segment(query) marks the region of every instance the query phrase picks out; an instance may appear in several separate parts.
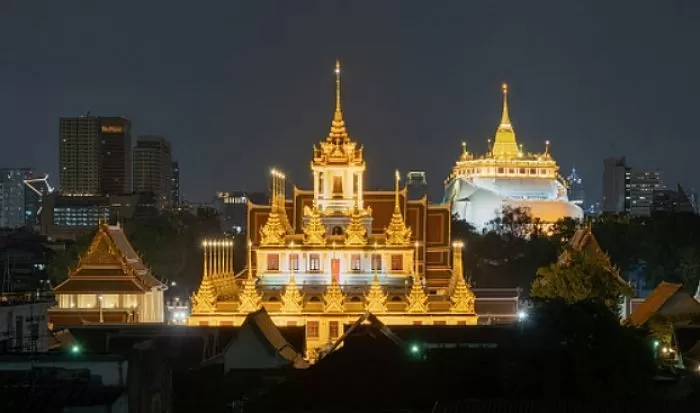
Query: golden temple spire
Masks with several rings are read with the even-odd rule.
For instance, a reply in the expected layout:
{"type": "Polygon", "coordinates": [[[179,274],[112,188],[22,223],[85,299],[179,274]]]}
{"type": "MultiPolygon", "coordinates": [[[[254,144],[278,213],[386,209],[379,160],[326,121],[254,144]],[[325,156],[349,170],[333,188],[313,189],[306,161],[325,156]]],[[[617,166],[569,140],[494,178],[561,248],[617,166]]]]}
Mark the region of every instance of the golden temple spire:
{"type": "Polygon", "coordinates": [[[399,188],[400,174],[398,170],[396,170],[395,181],[395,202],[394,211],[389,226],[385,228],[386,240],[386,245],[409,245],[412,232],[410,228],[407,227],[401,212],[399,200],[399,188]]]}
{"type": "Polygon", "coordinates": [[[216,310],[217,295],[214,287],[209,275],[204,275],[198,291],[192,297],[192,310],[194,313],[211,312],[216,310]]]}
{"type": "Polygon", "coordinates": [[[296,284],[293,269],[290,274],[289,280],[285,288],[285,290],[281,298],[282,302],[281,311],[289,313],[301,313],[303,308],[303,295],[300,291],[296,284]]]}
{"type": "Polygon", "coordinates": [[[517,158],[520,152],[520,149],[517,143],[516,138],[509,115],[508,103],[507,99],[508,93],[508,85],[504,82],[502,86],[503,98],[503,105],[501,121],[497,129],[492,148],[491,155],[496,158],[513,159],[517,158]]]}
{"type": "Polygon", "coordinates": [[[373,313],[382,313],[387,311],[386,303],[387,299],[387,294],[383,289],[379,281],[378,272],[376,268],[373,279],[369,291],[365,297],[365,306],[367,311],[373,313]]]}
{"type": "Polygon", "coordinates": [[[414,274],[412,286],[407,298],[408,303],[407,308],[408,313],[424,313],[428,311],[428,306],[427,304],[428,298],[417,275],[414,274]]]}
{"type": "Polygon", "coordinates": [[[325,245],[326,228],[322,221],[320,212],[314,199],[312,208],[306,207],[304,209],[304,215],[308,217],[308,220],[303,229],[304,235],[303,241],[305,245],[325,245]]]}
{"type": "Polygon", "coordinates": [[[356,200],[351,216],[350,221],[345,231],[345,245],[356,246],[362,246],[367,245],[367,230],[362,221],[363,214],[359,208],[357,200],[356,200]]]}
{"type": "Polygon", "coordinates": [[[453,242],[453,276],[451,282],[450,294],[451,306],[451,311],[460,313],[475,314],[475,296],[473,292],[466,282],[464,275],[462,259],[462,253],[463,243],[459,241],[453,242]]]}
{"type": "Polygon", "coordinates": [[[511,122],[509,116],[507,97],[508,93],[508,85],[505,83],[502,84],[503,100],[503,105],[501,122],[499,127],[504,127],[511,128],[511,122]]]}
{"type": "Polygon", "coordinates": [[[343,302],[344,304],[344,297],[338,281],[335,277],[331,277],[331,281],[330,285],[326,291],[323,295],[324,301],[324,313],[343,312],[344,310],[343,302]]]}
{"type": "Polygon", "coordinates": [[[341,70],[340,65],[340,61],[336,60],[335,72],[336,78],[336,89],[335,110],[329,134],[327,140],[335,144],[344,144],[349,138],[343,117],[341,103],[341,89],[340,76],[341,70]]]}
{"type": "Polygon", "coordinates": [[[249,276],[243,283],[243,290],[239,294],[239,312],[246,313],[257,311],[261,306],[262,298],[262,294],[257,291],[256,280],[249,276]]]}

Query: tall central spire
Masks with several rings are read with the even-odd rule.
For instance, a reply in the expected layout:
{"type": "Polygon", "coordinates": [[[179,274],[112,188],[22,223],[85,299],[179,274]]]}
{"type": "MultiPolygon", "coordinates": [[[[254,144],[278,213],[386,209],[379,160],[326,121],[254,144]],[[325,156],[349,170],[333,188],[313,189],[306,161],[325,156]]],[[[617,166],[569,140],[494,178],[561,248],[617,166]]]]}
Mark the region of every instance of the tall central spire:
{"type": "Polygon", "coordinates": [[[335,111],[330,130],[327,140],[337,144],[345,143],[349,138],[343,117],[341,105],[341,87],[340,78],[341,70],[340,61],[336,60],[335,72],[336,80],[336,94],[335,111]]]}
{"type": "Polygon", "coordinates": [[[508,86],[505,82],[502,85],[503,98],[503,102],[502,117],[501,122],[499,126],[501,128],[512,128],[509,116],[507,97],[508,93],[508,86]]]}
{"type": "Polygon", "coordinates": [[[515,133],[513,129],[509,115],[507,96],[508,94],[508,85],[504,82],[502,85],[503,100],[502,119],[497,129],[491,153],[496,158],[512,159],[517,158],[520,152],[520,149],[517,143],[515,133]]]}

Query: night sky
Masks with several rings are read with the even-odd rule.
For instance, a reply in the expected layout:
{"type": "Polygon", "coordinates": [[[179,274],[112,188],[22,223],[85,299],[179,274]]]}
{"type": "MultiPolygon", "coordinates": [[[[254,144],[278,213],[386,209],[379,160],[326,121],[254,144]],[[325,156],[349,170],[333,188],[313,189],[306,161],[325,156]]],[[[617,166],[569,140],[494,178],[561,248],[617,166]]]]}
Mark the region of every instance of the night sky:
{"type": "Polygon", "coordinates": [[[58,117],[84,114],[125,116],[132,120],[134,140],[138,134],[161,134],[173,143],[175,158],[180,161],[182,193],[191,201],[210,201],[216,190],[264,190],[271,166],[285,170],[297,186],[309,187],[312,145],[326,136],[332,118],[335,57],[343,63],[343,108],[351,137],[365,145],[368,187],[391,188],[394,169],[427,171],[432,196],[441,196],[443,180],[459,154],[461,140],[467,140],[470,151],[483,152],[500,119],[502,80],[510,83],[510,111],[518,139],[528,151],[541,151],[548,138],[564,176],[575,166],[583,178],[589,202],[600,198],[603,157],[625,154],[631,167],[661,169],[667,186],[679,183],[700,189],[697,171],[700,143],[698,120],[700,87],[700,1],[522,1],[259,1],[60,1],[0,0],[0,167],[30,167],[50,173],[57,183],[58,117]]]}

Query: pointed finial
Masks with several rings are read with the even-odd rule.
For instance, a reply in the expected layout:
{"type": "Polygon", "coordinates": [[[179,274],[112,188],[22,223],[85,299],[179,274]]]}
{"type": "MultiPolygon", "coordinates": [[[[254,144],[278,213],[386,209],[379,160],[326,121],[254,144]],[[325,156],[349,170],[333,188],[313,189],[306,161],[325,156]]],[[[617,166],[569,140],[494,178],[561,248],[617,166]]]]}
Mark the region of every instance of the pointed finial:
{"type": "Polygon", "coordinates": [[[400,173],[398,169],[395,172],[395,208],[399,208],[399,191],[400,173]]]}
{"type": "Polygon", "coordinates": [[[465,155],[466,155],[467,151],[467,145],[465,141],[463,141],[462,144],[462,154],[465,155]]]}
{"type": "Polygon", "coordinates": [[[549,155],[549,151],[550,141],[548,140],[546,141],[545,142],[545,155],[549,155]]]}
{"type": "Polygon", "coordinates": [[[507,98],[508,90],[508,85],[505,83],[502,84],[503,100],[503,106],[502,117],[500,127],[504,127],[511,128],[511,123],[509,117],[507,98]]]}
{"type": "Polygon", "coordinates": [[[341,68],[339,59],[336,59],[335,71],[336,79],[336,112],[341,112],[341,99],[340,78],[341,68]]]}

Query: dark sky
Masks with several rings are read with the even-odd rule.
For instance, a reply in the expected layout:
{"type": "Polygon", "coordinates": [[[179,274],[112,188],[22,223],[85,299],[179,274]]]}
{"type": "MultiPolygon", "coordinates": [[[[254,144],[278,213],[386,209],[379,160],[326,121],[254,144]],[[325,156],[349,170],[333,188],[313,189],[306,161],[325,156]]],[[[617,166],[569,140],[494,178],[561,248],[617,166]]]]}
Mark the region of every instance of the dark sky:
{"type": "Polygon", "coordinates": [[[197,201],[210,200],[215,190],[264,189],[270,166],[282,167],[298,185],[308,187],[312,144],[326,137],[333,109],[333,67],[336,56],[343,61],[343,107],[351,136],[365,145],[369,187],[391,187],[393,169],[427,171],[432,194],[441,194],[443,181],[459,153],[461,140],[467,139],[470,149],[482,153],[500,118],[500,82],[509,82],[511,115],[519,141],[530,151],[540,151],[548,138],[564,175],[575,165],[587,187],[588,200],[600,198],[602,159],[610,154],[626,155],[632,167],[662,169],[666,183],[698,186],[697,168],[700,145],[698,121],[700,85],[700,1],[653,1],[496,1],[237,1],[54,1],[4,0],[0,2],[0,167],[30,166],[57,176],[58,117],[85,113],[126,116],[132,120],[134,134],[161,134],[170,140],[181,166],[181,183],[186,198],[197,201]]]}

